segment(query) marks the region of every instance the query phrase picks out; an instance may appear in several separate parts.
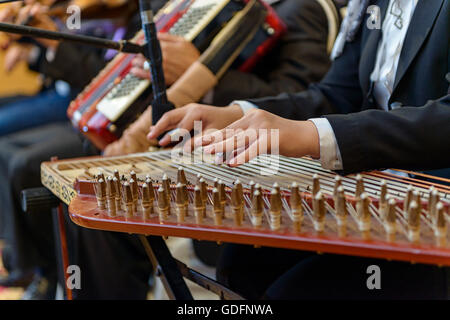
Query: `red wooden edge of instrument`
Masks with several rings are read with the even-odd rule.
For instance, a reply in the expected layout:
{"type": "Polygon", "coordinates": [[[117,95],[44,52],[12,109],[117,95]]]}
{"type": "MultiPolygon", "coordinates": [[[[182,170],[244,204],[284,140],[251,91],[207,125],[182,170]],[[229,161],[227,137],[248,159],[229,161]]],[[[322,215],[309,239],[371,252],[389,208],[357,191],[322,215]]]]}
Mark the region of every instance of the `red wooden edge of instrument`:
{"type": "Polygon", "coordinates": [[[75,223],[83,227],[94,229],[146,235],[173,236],[202,240],[227,242],[263,246],[331,253],[384,259],[405,261],[415,263],[433,264],[443,266],[450,266],[450,250],[442,249],[424,245],[401,244],[378,241],[345,239],[334,236],[323,236],[312,233],[304,233],[296,234],[288,232],[283,233],[266,230],[258,230],[247,228],[237,228],[210,226],[191,224],[180,224],[169,222],[161,224],[156,216],[145,221],[138,217],[126,218],[121,216],[112,218],[107,216],[98,209],[95,197],[87,195],[77,195],[72,201],[69,207],[70,218],[75,223]],[[410,256],[415,255],[413,260],[410,256]]]}

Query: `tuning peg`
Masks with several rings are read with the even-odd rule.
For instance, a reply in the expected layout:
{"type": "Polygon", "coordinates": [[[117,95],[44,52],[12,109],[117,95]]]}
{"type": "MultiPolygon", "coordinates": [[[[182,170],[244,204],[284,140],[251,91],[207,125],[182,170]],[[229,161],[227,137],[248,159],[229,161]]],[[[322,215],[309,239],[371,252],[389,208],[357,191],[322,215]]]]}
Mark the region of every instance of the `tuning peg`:
{"type": "Polygon", "coordinates": [[[342,180],[341,176],[337,175],[336,175],[334,180],[335,180],[333,191],[333,197],[334,201],[336,201],[338,193],[338,188],[342,186],[342,180]]]}
{"type": "Polygon", "coordinates": [[[321,191],[320,191],[314,196],[313,201],[313,221],[314,227],[317,232],[323,232],[324,230],[324,226],[326,210],[323,195],[321,191]]]}
{"type": "Polygon", "coordinates": [[[119,172],[116,168],[114,171],[114,178],[115,178],[117,182],[116,183],[116,188],[118,192],[120,197],[122,196],[121,183],[120,184],[121,179],[120,178],[119,172]]]}
{"type": "Polygon", "coordinates": [[[201,192],[201,196],[203,201],[203,205],[204,205],[206,209],[206,206],[208,197],[207,194],[207,184],[203,178],[200,178],[199,181],[199,187],[201,192]]]}
{"type": "Polygon", "coordinates": [[[94,184],[94,190],[96,195],[98,207],[102,210],[106,209],[106,185],[105,181],[101,178],[96,182],[94,184]]]}
{"type": "Polygon", "coordinates": [[[355,197],[356,198],[360,197],[363,192],[364,194],[364,184],[362,176],[359,174],[357,174],[356,179],[355,197]]]}
{"type": "Polygon", "coordinates": [[[235,183],[232,189],[231,194],[231,205],[233,213],[234,221],[237,226],[241,226],[242,225],[243,215],[243,209],[244,205],[243,198],[243,193],[242,186],[239,181],[238,183],[235,183]]]}
{"type": "Polygon", "coordinates": [[[444,209],[444,206],[442,202],[438,202],[436,205],[436,210],[435,235],[437,239],[437,242],[439,246],[443,247],[446,245],[447,233],[447,227],[444,209]]]}
{"type": "Polygon", "coordinates": [[[360,194],[359,199],[357,199],[356,210],[357,208],[358,224],[359,230],[363,232],[369,232],[370,230],[371,220],[371,216],[369,208],[370,200],[367,194],[367,193],[364,192],[360,194]]]}
{"type": "Polygon", "coordinates": [[[345,237],[346,233],[346,229],[347,219],[348,214],[345,195],[344,188],[341,186],[339,186],[336,191],[335,209],[337,220],[338,228],[338,232],[339,236],[344,237],[345,237]]]}
{"type": "Polygon", "coordinates": [[[183,167],[180,166],[178,169],[177,176],[177,183],[180,183],[186,185],[188,184],[183,167]]]}
{"type": "Polygon", "coordinates": [[[417,202],[419,214],[420,213],[422,212],[422,204],[421,197],[419,191],[415,190],[413,192],[413,199],[417,202]]]}
{"type": "Polygon", "coordinates": [[[238,178],[234,183],[234,187],[237,189],[237,193],[240,197],[243,206],[245,204],[244,199],[244,195],[243,188],[242,184],[238,178]]]}
{"type": "Polygon", "coordinates": [[[314,173],[313,178],[312,192],[313,198],[319,191],[320,193],[320,182],[319,177],[316,173],[315,175],[314,173]]]}
{"type": "Polygon", "coordinates": [[[383,220],[386,215],[387,213],[388,198],[387,200],[387,185],[386,180],[383,179],[380,184],[380,188],[379,207],[379,211],[383,220]]]}
{"type": "Polygon", "coordinates": [[[260,191],[255,188],[255,190],[253,196],[252,206],[251,210],[252,216],[252,222],[254,227],[259,229],[262,225],[262,220],[264,209],[264,205],[262,195],[260,191]]]}
{"type": "Polygon", "coordinates": [[[132,179],[137,182],[138,181],[136,173],[133,169],[131,172],[130,170],[130,179],[132,179]]]}
{"type": "Polygon", "coordinates": [[[304,216],[301,197],[297,183],[293,182],[291,186],[290,202],[290,206],[292,214],[293,224],[294,231],[299,232],[300,232],[303,219],[304,216]]]}
{"type": "Polygon", "coordinates": [[[410,185],[408,185],[404,201],[403,207],[403,211],[408,214],[410,202],[412,201],[413,197],[413,187],[410,185]]]}
{"type": "Polygon", "coordinates": [[[250,199],[252,202],[254,191],[255,183],[252,179],[249,183],[250,195],[250,199]]]}
{"type": "Polygon", "coordinates": [[[188,201],[187,194],[186,185],[179,183],[178,183],[176,187],[176,200],[177,216],[178,222],[182,223],[184,220],[187,213],[188,201]]]}
{"type": "Polygon", "coordinates": [[[134,212],[134,208],[133,201],[134,201],[133,197],[132,188],[129,182],[125,182],[123,185],[122,196],[123,194],[123,202],[124,204],[126,217],[130,217],[132,216],[134,212]]]}
{"type": "Polygon", "coordinates": [[[408,225],[409,237],[410,241],[415,242],[419,241],[420,233],[420,216],[419,207],[416,201],[412,200],[409,205],[408,217],[407,222],[408,220],[408,225]]]}
{"type": "Polygon", "coordinates": [[[116,193],[115,184],[112,176],[108,176],[106,182],[106,188],[108,209],[108,213],[110,217],[116,216],[116,201],[115,203],[116,193]]]}
{"type": "Polygon", "coordinates": [[[138,186],[137,181],[132,178],[129,181],[129,183],[131,187],[133,202],[133,211],[136,212],[137,210],[137,205],[139,197],[138,188],[138,186]]]}
{"type": "Polygon", "coordinates": [[[391,198],[387,198],[387,202],[385,214],[383,219],[384,225],[386,231],[387,239],[389,242],[393,242],[395,240],[396,228],[396,203],[395,199],[391,198]]]}
{"type": "Polygon", "coordinates": [[[437,209],[436,207],[440,200],[439,192],[433,187],[431,187],[430,190],[429,200],[428,209],[431,219],[433,223],[436,222],[437,216],[437,209]]]}
{"type": "Polygon", "coordinates": [[[275,182],[272,187],[274,189],[281,195],[281,189],[278,183],[276,182],[275,182]]]}
{"type": "Polygon", "coordinates": [[[106,181],[105,177],[103,173],[103,171],[102,173],[101,171],[97,173],[96,177],[97,183],[101,178],[101,180],[106,181]]]}
{"type": "Polygon", "coordinates": [[[144,183],[142,186],[142,196],[141,207],[142,205],[143,215],[144,219],[150,219],[151,215],[153,212],[153,202],[154,198],[153,193],[152,186],[147,184],[148,183],[144,183]]]}
{"type": "Polygon", "coordinates": [[[271,192],[270,201],[270,207],[269,211],[270,221],[270,225],[272,230],[279,230],[281,226],[281,219],[282,201],[281,196],[277,189],[273,188],[271,192]]]}
{"type": "Polygon", "coordinates": [[[218,182],[218,187],[220,199],[220,201],[222,209],[221,209],[223,213],[225,212],[226,200],[227,200],[226,193],[225,185],[220,179],[218,182]]]}
{"type": "Polygon", "coordinates": [[[197,185],[194,190],[194,212],[197,224],[202,224],[205,216],[206,215],[205,210],[206,210],[204,202],[201,193],[201,188],[197,185]]]}
{"type": "Polygon", "coordinates": [[[170,180],[167,175],[167,174],[164,173],[162,179],[162,184],[164,191],[164,193],[166,197],[167,202],[170,203],[171,199],[171,193],[170,184],[171,184],[170,180]]]}
{"type": "Polygon", "coordinates": [[[120,180],[120,175],[118,170],[116,168],[114,171],[114,176],[119,182],[120,180]]]}
{"type": "Polygon", "coordinates": [[[121,187],[120,181],[115,177],[113,179],[113,183],[115,191],[115,204],[116,210],[121,210],[121,200],[122,196],[121,187]]]}
{"type": "Polygon", "coordinates": [[[220,196],[219,190],[216,188],[214,188],[213,191],[213,203],[214,217],[215,225],[218,226],[222,225],[223,213],[224,215],[223,211],[220,196]]]}
{"type": "Polygon", "coordinates": [[[165,189],[161,186],[160,186],[157,191],[158,197],[158,206],[159,218],[161,223],[166,220],[168,216],[170,213],[170,202],[168,202],[166,193],[165,189]]]}
{"type": "Polygon", "coordinates": [[[149,194],[151,201],[154,201],[155,197],[154,187],[151,179],[149,176],[146,176],[145,182],[148,186],[149,190],[149,194]]]}

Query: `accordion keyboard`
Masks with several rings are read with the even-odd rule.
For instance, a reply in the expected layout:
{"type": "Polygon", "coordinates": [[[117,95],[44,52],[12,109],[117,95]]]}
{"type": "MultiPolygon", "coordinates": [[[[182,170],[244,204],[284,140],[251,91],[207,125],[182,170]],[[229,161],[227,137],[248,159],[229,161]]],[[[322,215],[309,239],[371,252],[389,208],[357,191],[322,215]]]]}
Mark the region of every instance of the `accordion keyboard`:
{"type": "MultiPolygon", "coordinates": [[[[140,79],[130,74],[128,74],[118,82],[105,97],[101,99],[96,108],[107,117],[110,121],[115,122],[123,113],[145,90],[149,85],[151,81],[144,79],[140,79]]],[[[215,0],[196,0],[176,23],[169,29],[168,33],[171,34],[181,36],[188,41],[192,41],[198,34],[211,20],[228,2],[223,0],[219,1],[215,0]]]]}

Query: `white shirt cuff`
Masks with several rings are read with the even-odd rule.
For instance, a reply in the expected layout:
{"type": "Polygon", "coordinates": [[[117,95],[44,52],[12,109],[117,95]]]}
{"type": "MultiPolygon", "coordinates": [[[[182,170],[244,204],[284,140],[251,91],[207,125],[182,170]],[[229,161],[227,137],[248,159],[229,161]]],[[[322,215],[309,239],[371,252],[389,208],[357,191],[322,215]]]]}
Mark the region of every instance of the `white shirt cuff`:
{"type": "Polygon", "coordinates": [[[234,100],[230,105],[236,104],[240,106],[242,110],[244,115],[249,111],[256,108],[257,109],[259,108],[255,105],[247,101],[241,100],[234,100]]]}
{"type": "Polygon", "coordinates": [[[331,170],[342,170],[343,168],[342,160],[340,152],[334,132],[329,122],[326,118],[313,118],[308,120],[314,123],[318,131],[320,143],[320,162],[323,168],[331,170]]]}

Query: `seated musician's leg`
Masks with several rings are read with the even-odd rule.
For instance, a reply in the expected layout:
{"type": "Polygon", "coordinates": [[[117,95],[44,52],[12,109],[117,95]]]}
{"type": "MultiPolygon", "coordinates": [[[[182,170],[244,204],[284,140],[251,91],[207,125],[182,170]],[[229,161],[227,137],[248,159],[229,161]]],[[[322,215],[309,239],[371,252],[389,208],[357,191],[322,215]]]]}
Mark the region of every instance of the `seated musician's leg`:
{"type": "Polygon", "coordinates": [[[248,299],[257,299],[261,298],[268,287],[281,275],[302,260],[314,255],[314,253],[302,251],[272,248],[265,247],[259,248],[255,248],[252,246],[232,244],[227,244],[224,247],[217,266],[217,280],[231,289],[242,295],[248,299]]]}
{"type": "Polygon", "coordinates": [[[49,89],[34,96],[15,99],[7,104],[3,104],[0,109],[0,136],[2,136],[23,130],[47,124],[48,123],[66,121],[67,119],[66,113],[67,107],[73,96],[69,93],[64,93],[59,92],[54,89],[49,89]]]}
{"type": "MultiPolygon", "coordinates": [[[[440,267],[428,265],[355,257],[326,254],[324,255],[314,255],[301,261],[284,274],[272,284],[266,292],[265,298],[270,299],[448,299],[448,284],[449,268],[440,267]],[[367,268],[373,264],[380,268],[380,289],[369,290],[367,284],[369,276],[373,275],[373,271],[367,272],[367,268]]],[[[369,284],[374,284],[375,279],[369,279],[369,284]]]]}
{"type": "Polygon", "coordinates": [[[81,273],[81,289],[73,289],[73,298],[82,300],[89,299],[146,299],[149,291],[149,281],[152,271],[152,267],[141,243],[137,236],[124,233],[94,230],[80,227],[72,222],[68,216],[66,207],[65,221],[69,259],[69,264],[79,266],[81,273]]]}
{"type": "Polygon", "coordinates": [[[4,178],[0,184],[0,204],[3,220],[8,262],[11,270],[17,274],[27,273],[31,270],[39,269],[41,274],[45,277],[55,279],[55,255],[52,220],[50,211],[31,214],[27,214],[22,211],[20,205],[20,193],[23,189],[41,186],[40,177],[40,163],[49,159],[50,155],[56,155],[62,157],[71,157],[81,152],[80,142],[77,136],[72,134],[70,124],[55,124],[10,135],[0,139],[0,149],[1,173],[4,178]],[[49,153],[52,148],[61,147],[59,154],[49,153]]]}

